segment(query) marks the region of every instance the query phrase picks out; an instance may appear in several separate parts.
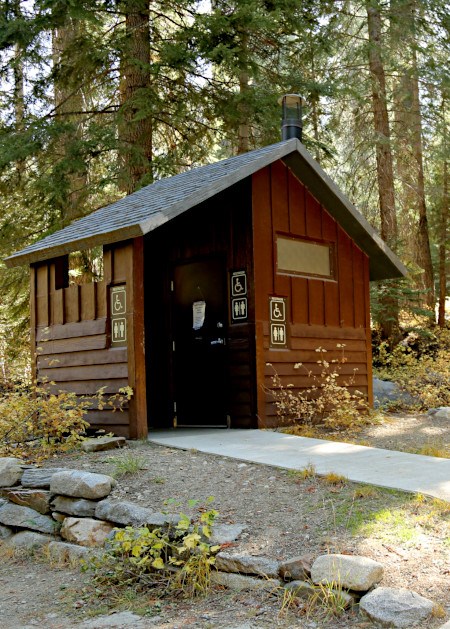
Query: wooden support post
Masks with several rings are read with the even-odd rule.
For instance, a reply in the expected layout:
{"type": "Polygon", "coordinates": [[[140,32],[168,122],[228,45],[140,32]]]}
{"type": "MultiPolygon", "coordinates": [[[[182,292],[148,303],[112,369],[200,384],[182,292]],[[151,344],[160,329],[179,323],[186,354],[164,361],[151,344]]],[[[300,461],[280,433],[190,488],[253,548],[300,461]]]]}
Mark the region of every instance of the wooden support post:
{"type": "Polygon", "coordinates": [[[130,403],[130,438],[144,438],[148,435],[147,416],[146,383],[145,343],[144,300],[144,242],[142,237],[133,239],[132,261],[132,276],[129,280],[129,286],[131,321],[128,351],[128,363],[129,383],[135,393],[130,403]]]}
{"type": "Polygon", "coordinates": [[[34,265],[30,265],[30,339],[31,361],[32,382],[36,382],[37,372],[36,340],[36,271],[34,265]]]}

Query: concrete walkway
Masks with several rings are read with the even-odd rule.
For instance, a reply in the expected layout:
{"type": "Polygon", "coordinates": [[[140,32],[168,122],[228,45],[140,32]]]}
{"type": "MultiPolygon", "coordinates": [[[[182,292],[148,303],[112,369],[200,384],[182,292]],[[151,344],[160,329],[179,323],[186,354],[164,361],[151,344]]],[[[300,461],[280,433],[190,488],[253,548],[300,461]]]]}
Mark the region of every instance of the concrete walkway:
{"type": "Polygon", "coordinates": [[[301,470],[311,463],[320,475],[332,472],[342,475],[353,481],[433,496],[450,502],[450,460],[362,446],[345,443],[300,437],[270,431],[254,430],[188,429],[168,430],[149,434],[149,441],[157,444],[184,449],[195,449],[202,452],[220,455],[244,461],[284,468],[301,470]]]}

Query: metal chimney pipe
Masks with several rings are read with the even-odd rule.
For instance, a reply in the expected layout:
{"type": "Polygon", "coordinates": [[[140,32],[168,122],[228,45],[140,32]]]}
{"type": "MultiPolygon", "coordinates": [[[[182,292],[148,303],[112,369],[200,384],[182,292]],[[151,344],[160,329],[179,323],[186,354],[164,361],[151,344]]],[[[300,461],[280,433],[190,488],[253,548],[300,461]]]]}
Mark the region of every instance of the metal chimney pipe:
{"type": "Polygon", "coordinates": [[[303,102],[301,97],[296,94],[287,94],[279,99],[279,102],[282,106],[282,121],[281,125],[282,139],[284,141],[292,138],[296,138],[302,141],[302,130],[303,126],[302,121],[302,108],[303,102]]]}

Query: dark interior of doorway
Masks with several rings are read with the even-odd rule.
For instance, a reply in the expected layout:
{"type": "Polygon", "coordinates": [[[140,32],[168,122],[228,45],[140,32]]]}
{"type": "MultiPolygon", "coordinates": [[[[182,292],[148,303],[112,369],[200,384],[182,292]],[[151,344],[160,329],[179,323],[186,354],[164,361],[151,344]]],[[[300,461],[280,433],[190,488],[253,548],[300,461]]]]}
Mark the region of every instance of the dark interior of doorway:
{"type": "Polygon", "coordinates": [[[172,332],[173,346],[172,365],[173,395],[175,406],[176,422],[177,426],[209,426],[226,427],[229,423],[227,408],[228,377],[227,362],[227,321],[226,265],[222,257],[211,256],[200,260],[189,261],[175,265],[173,270],[172,299],[172,332]]]}

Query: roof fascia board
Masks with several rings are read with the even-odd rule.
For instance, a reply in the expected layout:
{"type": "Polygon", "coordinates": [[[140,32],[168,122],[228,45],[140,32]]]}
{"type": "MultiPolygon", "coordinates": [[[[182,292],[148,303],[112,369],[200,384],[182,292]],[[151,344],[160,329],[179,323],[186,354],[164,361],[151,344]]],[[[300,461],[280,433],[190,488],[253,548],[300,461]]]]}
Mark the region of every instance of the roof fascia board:
{"type": "Polygon", "coordinates": [[[139,226],[132,226],[101,234],[98,234],[84,238],[79,239],[51,247],[22,254],[16,254],[9,257],[4,260],[5,264],[9,268],[26,264],[31,264],[55,258],[75,251],[88,249],[96,246],[110,244],[141,236],[143,235],[139,226]]]}

